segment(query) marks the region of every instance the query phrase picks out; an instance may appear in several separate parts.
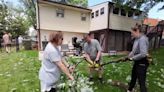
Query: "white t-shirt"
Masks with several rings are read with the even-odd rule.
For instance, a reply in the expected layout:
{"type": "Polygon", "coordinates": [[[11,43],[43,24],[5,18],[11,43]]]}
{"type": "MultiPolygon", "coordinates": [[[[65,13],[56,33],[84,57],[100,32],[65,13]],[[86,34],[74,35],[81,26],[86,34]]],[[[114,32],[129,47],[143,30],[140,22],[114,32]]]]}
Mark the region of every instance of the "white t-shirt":
{"type": "Polygon", "coordinates": [[[43,53],[42,65],[41,66],[39,73],[39,79],[43,82],[49,84],[54,84],[59,80],[61,71],[60,71],[59,67],[54,63],[57,62],[61,62],[62,58],[61,54],[58,48],[53,46],[52,43],[49,42],[46,47],[43,53]]]}
{"type": "Polygon", "coordinates": [[[19,44],[21,44],[23,40],[24,39],[20,36],[19,35],[18,40],[19,44]]]}

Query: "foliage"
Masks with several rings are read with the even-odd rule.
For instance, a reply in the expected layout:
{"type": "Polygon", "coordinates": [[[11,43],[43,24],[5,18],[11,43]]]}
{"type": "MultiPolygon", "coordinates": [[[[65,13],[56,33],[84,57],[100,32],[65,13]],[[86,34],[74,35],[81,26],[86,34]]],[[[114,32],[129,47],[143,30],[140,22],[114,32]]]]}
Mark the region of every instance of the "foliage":
{"type": "Polygon", "coordinates": [[[23,7],[23,11],[26,16],[29,23],[29,26],[34,26],[32,27],[36,28],[36,0],[19,0],[19,2],[23,5],[22,9],[23,7]]]}
{"type": "MultiPolygon", "coordinates": [[[[154,6],[158,3],[161,2],[163,2],[163,0],[112,0],[113,3],[114,1],[117,5],[118,6],[124,5],[125,7],[129,6],[128,7],[136,8],[137,9],[141,9],[146,12],[147,12],[154,6]]],[[[161,9],[163,9],[162,7],[161,9]]]]}
{"type": "Polygon", "coordinates": [[[5,2],[2,0],[2,2],[0,4],[0,11],[1,9],[0,14],[1,14],[0,17],[0,34],[2,35],[4,31],[8,32],[12,34],[12,37],[15,37],[19,35],[24,35],[26,32],[28,28],[27,24],[28,26],[27,20],[23,13],[22,14],[22,9],[19,7],[14,7],[11,2],[5,2]]]}
{"type": "Polygon", "coordinates": [[[68,0],[68,3],[74,5],[78,6],[87,7],[88,3],[88,0],[68,0]]]}

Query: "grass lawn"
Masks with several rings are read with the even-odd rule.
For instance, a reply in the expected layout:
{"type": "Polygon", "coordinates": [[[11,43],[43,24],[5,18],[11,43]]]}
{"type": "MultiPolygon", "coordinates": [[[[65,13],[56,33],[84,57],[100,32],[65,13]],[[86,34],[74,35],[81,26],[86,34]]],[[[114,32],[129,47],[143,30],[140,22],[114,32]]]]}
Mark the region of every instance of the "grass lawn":
{"type": "MultiPolygon", "coordinates": [[[[38,55],[37,51],[22,51],[18,52],[13,52],[8,54],[6,53],[1,53],[0,51],[0,92],[40,92],[40,87],[38,77],[38,72],[40,67],[40,63],[38,60],[38,55]]],[[[114,80],[123,82],[127,84],[129,82],[130,78],[132,63],[126,62],[127,63],[111,64],[104,67],[104,76],[105,82],[104,84],[100,84],[97,80],[95,75],[95,77],[93,87],[95,90],[95,92],[123,92],[125,91],[115,86],[110,85],[107,81],[108,80],[114,80]]],[[[163,58],[164,52],[164,48],[162,48],[152,52],[154,60],[155,65],[150,65],[149,69],[148,70],[148,81],[147,79],[148,92],[163,92],[164,88],[164,56],[163,58]]],[[[78,65],[78,69],[83,75],[88,76],[87,72],[88,68],[86,67],[86,63],[80,63],[79,67],[78,65]]],[[[116,57],[103,57],[103,61],[105,62],[110,60],[111,59],[118,58],[116,57]]],[[[137,84],[137,88],[138,90],[138,86],[137,84]]]]}

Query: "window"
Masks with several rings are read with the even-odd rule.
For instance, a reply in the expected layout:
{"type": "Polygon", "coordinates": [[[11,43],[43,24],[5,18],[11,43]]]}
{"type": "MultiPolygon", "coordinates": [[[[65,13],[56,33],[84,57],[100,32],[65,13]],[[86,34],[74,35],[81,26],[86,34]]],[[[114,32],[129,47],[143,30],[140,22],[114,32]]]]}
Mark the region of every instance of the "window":
{"type": "Polygon", "coordinates": [[[123,9],[121,9],[121,14],[122,16],[126,16],[126,11],[123,9]]]}
{"type": "Polygon", "coordinates": [[[94,18],[94,12],[91,13],[91,18],[94,18]]]}
{"type": "Polygon", "coordinates": [[[140,16],[141,14],[141,12],[137,11],[136,13],[135,11],[135,16],[140,16]]]}
{"type": "Polygon", "coordinates": [[[100,15],[104,14],[104,8],[105,7],[101,8],[100,14],[102,14],[100,15]]]}
{"type": "Polygon", "coordinates": [[[133,16],[133,12],[132,11],[128,11],[128,17],[132,17],[133,16]]]}
{"type": "Polygon", "coordinates": [[[119,8],[115,7],[113,10],[113,14],[119,14],[119,8]]]}
{"type": "Polygon", "coordinates": [[[64,9],[57,9],[56,12],[56,16],[59,17],[63,18],[64,16],[64,9]]]}
{"type": "Polygon", "coordinates": [[[139,19],[141,12],[138,11],[134,13],[133,19],[139,19]]]}
{"type": "Polygon", "coordinates": [[[96,13],[96,17],[99,16],[99,10],[97,10],[96,13]]]}
{"type": "Polygon", "coordinates": [[[86,21],[86,15],[88,14],[82,13],[81,14],[81,19],[82,21],[86,21]]]}

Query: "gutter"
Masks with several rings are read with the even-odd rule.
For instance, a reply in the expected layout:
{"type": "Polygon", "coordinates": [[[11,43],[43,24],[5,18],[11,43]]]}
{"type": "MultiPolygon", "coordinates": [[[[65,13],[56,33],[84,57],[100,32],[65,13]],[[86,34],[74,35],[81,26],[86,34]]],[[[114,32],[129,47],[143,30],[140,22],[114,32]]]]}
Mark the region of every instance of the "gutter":
{"type": "Polygon", "coordinates": [[[110,18],[110,8],[109,10],[110,6],[110,2],[108,2],[108,12],[107,25],[107,29],[109,29],[109,28],[110,20],[109,22],[110,18]]]}
{"type": "Polygon", "coordinates": [[[41,50],[41,40],[40,33],[41,35],[40,30],[40,13],[39,4],[39,0],[37,0],[37,10],[39,10],[35,12],[37,12],[37,18],[38,16],[37,20],[38,19],[37,23],[38,21],[38,30],[37,28],[38,32],[38,50],[41,50]]]}

